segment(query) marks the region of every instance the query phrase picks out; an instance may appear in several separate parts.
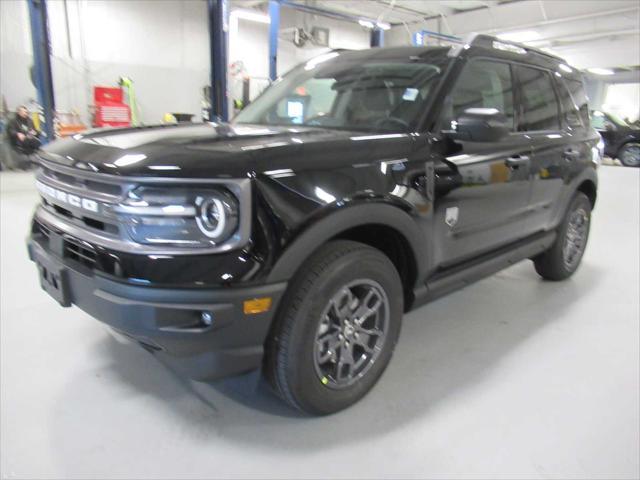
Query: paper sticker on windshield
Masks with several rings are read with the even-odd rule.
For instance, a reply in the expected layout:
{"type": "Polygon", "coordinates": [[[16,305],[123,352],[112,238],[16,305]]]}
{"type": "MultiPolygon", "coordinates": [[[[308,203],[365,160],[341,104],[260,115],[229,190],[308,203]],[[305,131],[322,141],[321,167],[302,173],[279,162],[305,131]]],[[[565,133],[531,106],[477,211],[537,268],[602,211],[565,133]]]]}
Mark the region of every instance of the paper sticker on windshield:
{"type": "Polygon", "coordinates": [[[402,99],[408,101],[415,101],[417,97],[419,92],[418,89],[414,88],[407,88],[404,93],[402,99]]]}
{"type": "Polygon", "coordinates": [[[298,101],[287,101],[287,116],[292,119],[295,124],[296,120],[300,120],[297,123],[301,123],[303,115],[304,107],[303,103],[298,101]]]}

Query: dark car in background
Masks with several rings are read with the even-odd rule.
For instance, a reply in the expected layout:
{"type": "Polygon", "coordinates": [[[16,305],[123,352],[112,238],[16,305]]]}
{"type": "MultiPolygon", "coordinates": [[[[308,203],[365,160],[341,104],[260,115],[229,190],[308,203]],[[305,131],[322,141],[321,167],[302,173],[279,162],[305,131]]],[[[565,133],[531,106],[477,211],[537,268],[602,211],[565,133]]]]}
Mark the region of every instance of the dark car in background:
{"type": "Polygon", "coordinates": [[[623,165],[631,167],[640,167],[640,128],[630,125],[626,122],[615,115],[597,110],[591,111],[591,121],[592,125],[600,134],[604,143],[604,155],[618,159],[623,165]]]}

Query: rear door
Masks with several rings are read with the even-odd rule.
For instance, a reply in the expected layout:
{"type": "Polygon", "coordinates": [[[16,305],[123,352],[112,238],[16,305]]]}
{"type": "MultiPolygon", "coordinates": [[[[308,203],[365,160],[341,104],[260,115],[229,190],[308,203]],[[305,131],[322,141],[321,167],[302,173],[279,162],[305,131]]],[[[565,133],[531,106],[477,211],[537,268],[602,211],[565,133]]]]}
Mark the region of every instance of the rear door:
{"type": "MultiPolygon", "coordinates": [[[[515,65],[515,72],[518,80],[521,109],[521,120],[519,130],[530,138],[532,143],[531,179],[531,192],[529,201],[530,217],[528,229],[533,231],[544,230],[549,227],[554,213],[552,207],[556,205],[562,193],[564,183],[573,162],[577,162],[585,153],[572,129],[577,125],[571,125],[563,118],[557,91],[559,87],[554,80],[552,72],[544,69],[529,66],[515,65]]],[[[572,112],[570,119],[580,122],[578,112],[572,112]]]]}
{"type": "Polygon", "coordinates": [[[464,66],[451,91],[444,101],[440,124],[442,131],[452,130],[458,117],[466,110],[472,108],[497,109],[507,117],[510,123],[511,133],[504,139],[496,142],[452,141],[443,134],[445,146],[441,160],[436,163],[436,190],[434,224],[435,239],[434,246],[434,263],[441,267],[451,265],[517,240],[526,234],[527,203],[529,192],[529,167],[530,143],[526,135],[516,131],[512,69],[509,63],[483,58],[473,58],[464,66]],[[438,187],[447,178],[456,179],[445,188],[438,187]]]}

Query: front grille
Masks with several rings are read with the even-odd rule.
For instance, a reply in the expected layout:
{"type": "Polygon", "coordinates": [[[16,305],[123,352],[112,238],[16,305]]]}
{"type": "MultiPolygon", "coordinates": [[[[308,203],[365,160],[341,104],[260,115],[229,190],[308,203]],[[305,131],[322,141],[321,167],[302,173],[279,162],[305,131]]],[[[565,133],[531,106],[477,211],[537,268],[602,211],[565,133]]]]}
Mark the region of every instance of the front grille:
{"type": "Polygon", "coordinates": [[[77,190],[85,191],[87,193],[97,193],[115,197],[118,198],[123,194],[123,186],[121,185],[83,178],[55,171],[43,165],[42,170],[42,174],[44,178],[52,180],[57,183],[72,187],[77,190]]]}
{"type": "Polygon", "coordinates": [[[76,240],[69,237],[65,237],[64,242],[64,257],[78,262],[89,268],[93,269],[95,267],[97,260],[97,256],[94,248],[90,245],[76,240]]]}
{"type": "Polygon", "coordinates": [[[89,217],[70,210],[60,205],[55,204],[44,198],[42,198],[42,204],[44,208],[60,217],[62,217],[74,224],[87,229],[106,233],[117,237],[119,233],[119,226],[114,219],[89,217]]]}
{"type": "Polygon", "coordinates": [[[38,222],[37,221],[34,225],[34,230],[33,228],[34,233],[38,233],[42,235],[47,241],[50,237],[51,230],[49,228],[42,224],[38,222]]]}
{"type": "Polygon", "coordinates": [[[46,210],[67,223],[83,229],[115,238],[120,238],[120,228],[117,220],[110,211],[111,205],[121,203],[123,192],[127,189],[126,184],[116,184],[90,178],[85,171],[75,176],[73,173],[60,172],[43,164],[37,175],[38,182],[42,199],[42,207],[46,210]],[[98,207],[93,211],[83,207],[82,201],[94,202],[98,207]],[[75,204],[68,200],[72,197],[77,199],[75,204]],[[62,192],[62,198],[57,196],[57,192],[62,192]]]}

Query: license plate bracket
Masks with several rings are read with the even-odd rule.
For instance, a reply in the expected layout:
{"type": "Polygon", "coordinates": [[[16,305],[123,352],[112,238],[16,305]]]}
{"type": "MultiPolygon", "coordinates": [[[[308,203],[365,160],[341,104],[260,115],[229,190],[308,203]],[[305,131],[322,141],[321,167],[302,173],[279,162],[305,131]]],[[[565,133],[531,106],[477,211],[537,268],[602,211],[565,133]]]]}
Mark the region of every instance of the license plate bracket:
{"type": "Polygon", "coordinates": [[[57,264],[43,257],[38,256],[36,262],[39,274],[41,287],[58,302],[61,306],[66,307],[72,306],[69,296],[65,267],[57,264]]]}

